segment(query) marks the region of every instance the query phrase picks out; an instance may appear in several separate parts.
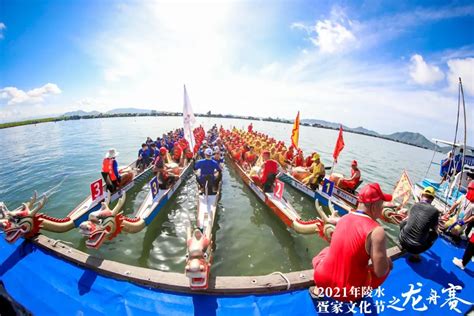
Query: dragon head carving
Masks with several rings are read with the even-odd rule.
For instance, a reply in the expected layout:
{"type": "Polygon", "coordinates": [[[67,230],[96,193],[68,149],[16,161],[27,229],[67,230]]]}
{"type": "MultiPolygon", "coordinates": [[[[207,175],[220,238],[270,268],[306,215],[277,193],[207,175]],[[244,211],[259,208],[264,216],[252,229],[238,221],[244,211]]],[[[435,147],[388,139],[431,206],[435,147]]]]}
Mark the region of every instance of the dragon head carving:
{"type": "Polygon", "coordinates": [[[325,212],[319,203],[319,202],[316,198],[315,203],[315,207],[321,221],[318,223],[319,231],[319,236],[326,240],[326,241],[330,242],[337,223],[340,217],[330,201],[329,201],[328,205],[331,212],[331,216],[327,216],[325,212]]]}
{"type": "Polygon", "coordinates": [[[88,220],[80,224],[79,228],[82,235],[87,238],[86,243],[86,247],[97,249],[101,246],[106,239],[111,240],[121,232],[123,225],[123,216],[121,212],[125,202],[126,195],[124,192],[116,205],[112,210],[109,207],[110,200],[104,201],[100,210],[90,213],[88,220]]]}
{"type": "Polygon", "coordinates": [[[399,224],[406,218],[408,214],[406,209],[401,208],[398,206],[394,204],[387,204],[389,205],[384,205],[384,206],[381,219],[386,222],[398,225],[399,224]]]}
{"type": "Polygon", "coordinates": [[[188,227],[187,240],[187,250],[185,272],[190,281],[190,285],[191,289],[208,289],[210,268],[212,259],[209,251],[211,242],[210,242],[209,238],[198,229],[194,230],[191,234],[191,229],[188,227]]]}
{"type": "Polygon", "coordinates": [[[42,220],[40,211],[44,206],[47,201],[47,197],[43,195],[40,201],[36,204],[37,196],[37,192],[35,191],[29,202],[23,203],[20,207],[10,212],[4,203],[0,203],[0,229],[4,231],[6,240],[10,243],[14,243],[21,237],[30,238],[38,234],[41,227],[42,220]]]}

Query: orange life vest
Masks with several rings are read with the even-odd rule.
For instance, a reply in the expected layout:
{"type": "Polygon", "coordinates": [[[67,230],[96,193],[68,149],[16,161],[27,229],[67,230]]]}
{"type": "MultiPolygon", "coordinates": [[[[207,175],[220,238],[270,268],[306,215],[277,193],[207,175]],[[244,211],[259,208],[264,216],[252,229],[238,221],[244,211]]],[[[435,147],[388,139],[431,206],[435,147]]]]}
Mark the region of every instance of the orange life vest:
{"type": "Polygon", "coordinates": [[[114,159],[110,158],[106,158],[103,160],[102,171],[102,172],[107,173],[109,176],[111,181],[116,181],[117,179],[113,169],[113,165],[114,159]]]}

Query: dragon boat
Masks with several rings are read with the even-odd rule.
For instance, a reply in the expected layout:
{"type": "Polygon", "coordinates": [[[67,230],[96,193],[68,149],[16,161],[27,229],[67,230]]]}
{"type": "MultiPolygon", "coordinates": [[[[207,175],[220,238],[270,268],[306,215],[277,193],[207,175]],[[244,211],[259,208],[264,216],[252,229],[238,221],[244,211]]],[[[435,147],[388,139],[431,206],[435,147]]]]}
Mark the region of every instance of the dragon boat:
{"type": "MultiPolygon", "coordinates": [[[[83,222],[88,219],[89,214],[100,209],[102,204],[106,199],[103,195],[94,200],[91,194],[77,206],[64,218],[58,218],[39,212],[43,207],[47,200],[46,196],[42,197],[36,208],[34,205],[38,196],[35,192],[29,203],[24,203],[19,207],[13,211],[9,211],[6,206],[2,206],[2,210],[3,218],[0,223],[0,229],[5,232],[5,237],[8,242],[13,243],[21,237],[32,238],[42,230],[61,233],[71,230],[78,226],[83,222]]],[[[122,183],[116,192],[107,195],[107,204],[119,199],[124,193],[141,183],[151,173],[151,166],[142,170],[137,167],[137,160],[125,167],[119,170],[122,176],[122,183]]],[[[106,185],[104,184],[102,190],[106,193],[106,185]]]]}
{"type": "Polygon", "coordinates": [[[314,234],[320,231],[324,225],[321,219],[314,219],[307,221],[303,220],[299,214],[289,202],[283,197],[281,199],[277,197],[272,193],[266,192],[252,180],[250,174],[243,169],[233,158],[227,149],[226,154],[227,158],[238,173],[242,180],[258,198],[270,208],[280,219],[285,225],[293,229],[298,233],[303,234],[314,234]]]}
{"type": "Polygon", "coordinates": [[[216,191],[209,195],[207,191],[199,193],[197,203],[197,228],[193,231],[190,226],[187,229],[187,250],[185,270],[185,274],[189,279],[189,285],[192,290],[204,290],[208,289],[210,271],[213,259],[213,229],[216,221],[217,213],[217,205],[221,194],[222,180],[221,180],[216,191]]]}
{"type": "Polygon", "coordinates": [[[304,184],[303,185],[302,179],[309,175],[309,172],[305,169],[301,167],[295,167],[279,174],[278,178],[291,186],[298,191],[315,200],[317,200],[324,206],[328,207],[330,202],[339,214],[343,215],[347,213],[352,209],[357,208],[358,202],[357,197],[353,194],[343,190],[334,186],[330,189],[331,183],[329,182],[318,185],[318,190],[313,190],[304,184]]]}
{"type": "MultiPolygon", "coordinates": [[[[357,197],[351,193],[334,186],[330,189],[324,186],[330,186],[332,182],[326,182],[326,181],[319,185],[317,190],[313,190],[301,182],[302,177],[300,175],[304,174],[302,168],[297,167],[292,169],[296,176],[293,176],[291,171],[285,172],[281,172],[278,176],[279,179],[288,184],[298,191],[315,200],[318,206],[321,204],[330,209],[332,214],[344,215],[357,208],[358,202],[357,197]]],[[[393,203],[385,204],[382,214],[382,220],[388,223],[394,224],[398,224],[406,218],[407,212],[400,205],[393,203]]],[[[325,178],[327,181],[332,181],[326,178],[325,178]]]]}
{"type": "Polygon", "coordinates": [[[99,210],[90,213],[87,221],[82,222],[79,227],[81,233],[86,239],[86,247],[96,249],[101,247],[105,240],[112,240],[122,232],[133,233],[137,233],[141,231],[148,225],[149,225],[160,211],[168,202],[183,182],[186,176],[192,168],[193,162],[189,161],[185,167],[180,167],[175,163],[171,163],[167,164],[168,169],[171,170],[173,175],[177,176],[176,180],[169,188],[162,188],[158,182],[157,177],[154,177],[149,184],[150,189],[141,205],[132,216],[123,215],[121,211],[121,207],[116,207],[111,211],[105,202],[104,207],[99,210]]]}

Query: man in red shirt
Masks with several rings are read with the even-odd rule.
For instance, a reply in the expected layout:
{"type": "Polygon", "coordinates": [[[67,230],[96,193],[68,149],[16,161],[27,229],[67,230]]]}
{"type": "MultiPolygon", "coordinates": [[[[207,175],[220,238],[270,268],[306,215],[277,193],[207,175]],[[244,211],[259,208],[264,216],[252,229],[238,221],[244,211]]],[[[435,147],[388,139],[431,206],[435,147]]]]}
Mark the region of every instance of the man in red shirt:
{"type": "Polygon", "coordinates": [[[362,188],[358,196],[359,202],[358,210],[350,212],[339,220],[332,237],[330,246],[322,250],[318,255],[313,258],[314,280],[317,287],[324,289],[324,293],[332,293],[334,299],[341,301],[357,301],[363,298],[363,288],[369,287],[376,289],[384,282],[392,267],[392,260],[387,256],[385,231],[375,220],[381,216],[384,202],[392,201],[392,195],[382,193],[379,183],[371,183],[362,188]]]}
{"type": "Polygon", "coordinates": [[[261,168],[261,177],[256,176],[252,176],[252,180],[259,186],[263,187],[264,192],[272,192],[272,187],[277,175],[278,171],[278,163],[274,160],[270,158],[270,152],[266,150],[262,153],[262,157],[264,162],[261,168]]]}

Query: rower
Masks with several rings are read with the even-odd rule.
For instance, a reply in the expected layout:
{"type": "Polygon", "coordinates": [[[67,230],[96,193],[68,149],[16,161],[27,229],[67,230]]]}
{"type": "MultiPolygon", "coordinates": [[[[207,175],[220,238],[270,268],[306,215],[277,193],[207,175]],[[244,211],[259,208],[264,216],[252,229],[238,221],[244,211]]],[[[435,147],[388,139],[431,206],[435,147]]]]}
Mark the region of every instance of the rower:
{"type": "Polygon", "coordinates": [[[313,154],[312,160],[313,162],[310,168],[311,174],[302,181],[302,182],[313,190],[319,189],[318,188],[318,186],[324,178],[325,176],[325,168],[324,164],[320,161],[320,155],[316,153],[313,154]]]}
{"type": "Polygon", "coordinates": [[[298,153],[297,154],[294,158],[292,162],[292,165],[295,167],[303,167],[305,162],[304,161],[304,157],[303,153],[301,149],[298,149],[298,153]]]}
{"type": "Polygon", "coordinates": [[[141,170],[145,169],[149,162],[150,153],[148,147],[146,143],[142,143],[141,148],[138,152],[137,167],[141,169],[141,170]]]}
{"type": "Polygon", "coordinates": [[[251,122],[248,127],[248,133],[252,133],[253,131],[253,125],[251,122]]]}
{"type": "Polygon", "coordinates": [[[153,172],[155,176],[157,176],[160,189],[168,189],[176,180],[176,176],[168,170],[165,163],[169,163],[168,158],[168,152],[165,147],[161,147],[159,153],[155,158],[153,165],[153,172]]]}
{"type": "Polygon", "coordinates": [[[312,154],[308,156],[305,160],[305,167],[310,168],[313,163],[313,159],[312,161],[313,156],[317,153],[315,152],[312,153],[312,154]]]}
{"type": "Polygon", "coordinates": [[[257,156],[254,150],[254,148],[255,147],[251,146],[249,147],[249,151],[245,153],[244,157],[244,161],[243,165],[244,169],[248,170],[253,167],[257,159],[257,156]]]}
{"type": "Polygon", "coordinates": [[[222,170],[218,163],[211,158],[213,154],[212,149],[208,148],[204,151],[205,159],[200,160],[196,162],[194,166],[194,170],[199,170],[200,174],[198,178],[198,182],[202,190],[207,190],[207,195],[214,195],[217,193],[213,190],[215,179],[215,172],[221,172],[222,170]]]}
{"type": "Polygon", "coordinates": [[[118,164],[116,158],[119,154],[116,150],[112,148],[106,154],[103,160],[102,169],[102,176],[105,181],[107,190],[112,193],[116,191],[120,183],[121,179],[118,169],[118,164]]]}
{"type": "Polygon", "coordinates": [[[353,193],[359,184],[360,183],[361,173],[359,169],[358,168],[358,164],[356,160],[353,160],[351,164],[351,178],[341,178],[337,181],[336,186],[342,189],[353,193]]]}
{"type": "Polygon", "coordinates": [[[180,143],[179,142],[175,142],[173,148],[173,159],[176,163],[180,164],[182,155],[183,153],[183,149],[180,143]]]}
{"type": "Polygon", "coordinates": [[[278,162],[270,158],[270,152],[266,150],[262,154],[263,163],[261,169],[261,177],[255,176],[255,175],[251,177],[255,183],[263,188],[264,192],[272,192],[272,188],[278,172],[278,162]]]}

